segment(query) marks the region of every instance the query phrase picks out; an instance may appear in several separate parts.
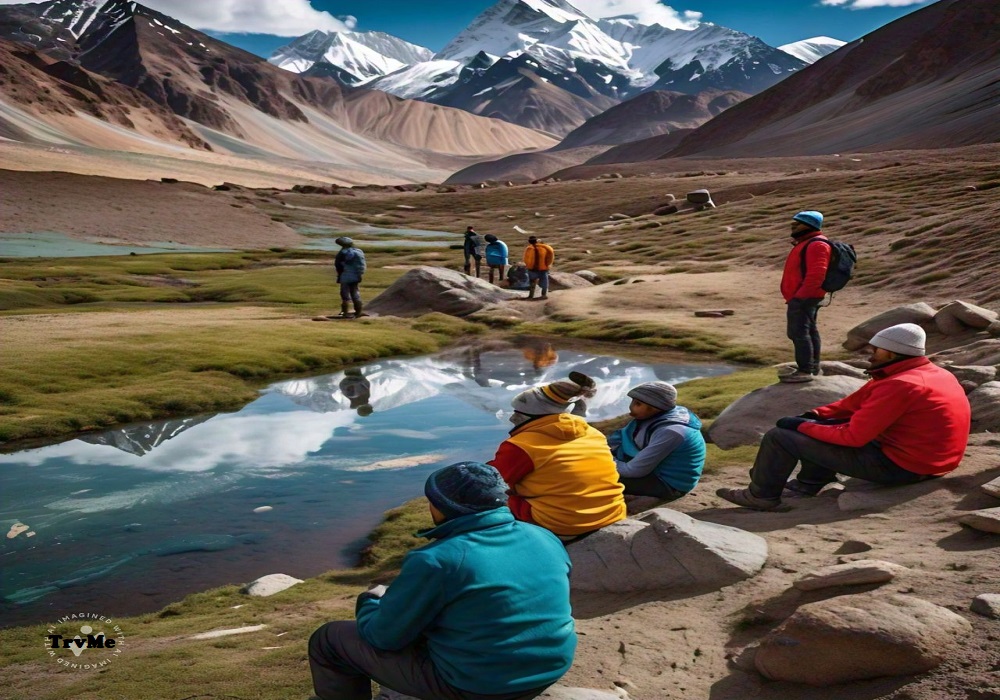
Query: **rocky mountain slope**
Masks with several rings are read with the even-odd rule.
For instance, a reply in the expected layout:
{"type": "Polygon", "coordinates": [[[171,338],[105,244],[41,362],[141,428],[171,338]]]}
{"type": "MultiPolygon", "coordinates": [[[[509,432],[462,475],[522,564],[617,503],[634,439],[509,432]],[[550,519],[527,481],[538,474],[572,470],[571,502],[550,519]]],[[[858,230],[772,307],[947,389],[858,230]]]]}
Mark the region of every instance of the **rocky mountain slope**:
{"type": "Polygon", "coordinates": [[[769,90],[742,103],[697,130],[669,155],[673,157],[697,153],[716,155],[770,155],[819,154],[855,150],[883,150],[909,148],[936,148],[996,142],[1000,137],[1000,6],[994,0],[943,0],[900,19],[848,45],[769,90]]]}
{"type": "MultiPolygon", "coordinates": [[[[50,110],[38,108],[49,99],[41,82],[25,79],[25,70],[12,71],[0,94],[19,93],[13,117],[6,108],[0,118],[9,133],[33,131],[38,140],[147,152],[169,152],[179,144],[242,157],[332,163],[344,166],[350,178],[428,179],[427,169],[439,156],[481,157],[550,146],[554,142],[544,135],[504,122],[479,118],[468,113],[361,89],[351,90],[328,79],[304,77],[278,68],[253,55],[194,30],[158,12],[126,0],[55,0],[38,4],[0,6],[0,36],[25,45],[24,52],[47,57],[30,61],[63,60],[66,70],[75,70],[131,90],[123,94],[144,96],[143,105],[158,104],[157,120],[167,120],[175,134],[165,140],[148,138],[153,127],[135,131],[119,119],[112,129],[103,121],[81,125],[69,113],[54,121],[50,110]]],[[[95,98],[101,109],[113,111],[108,98],[95,98]]]]}

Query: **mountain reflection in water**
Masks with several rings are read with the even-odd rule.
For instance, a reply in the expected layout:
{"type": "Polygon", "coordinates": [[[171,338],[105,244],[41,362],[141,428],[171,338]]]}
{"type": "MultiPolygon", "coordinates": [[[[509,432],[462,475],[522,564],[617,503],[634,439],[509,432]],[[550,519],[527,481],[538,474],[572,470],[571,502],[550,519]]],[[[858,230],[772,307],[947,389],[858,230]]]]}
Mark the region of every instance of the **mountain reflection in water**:
{"type": "Polygon", "coordinates": [[[421,494],[423,481],[431,470],[461,459],[488,460],[509,430],[510,400],[521,389],[561,378],[576,369],[598,380],[598,394],[588,402],[588,420],[602,420],[627,413],[629,387],[654,378],[674,382],[731,371],[719,364],[648,365],[621,359],[556,350],[548,343],[530,343],[519,348],[459,349],[435,356],[375,362],[333,374],[276,383],[240,412],[126,426],[59,444],[0,457],[0,526],[19,534],[0,540],[0,611],[4,625],[43,620],[46,616],[88,606],[114,616],[154,610],[193,591],[279,572],[303,578],[349,564],[384,511],[421,494]]]}

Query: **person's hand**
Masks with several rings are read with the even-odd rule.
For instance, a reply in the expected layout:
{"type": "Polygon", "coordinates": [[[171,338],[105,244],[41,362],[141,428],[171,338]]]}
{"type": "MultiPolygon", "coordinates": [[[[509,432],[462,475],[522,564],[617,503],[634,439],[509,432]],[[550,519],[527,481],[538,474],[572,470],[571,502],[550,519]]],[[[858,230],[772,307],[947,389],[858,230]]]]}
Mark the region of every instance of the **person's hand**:
{"type": "Polygon", "coordinates": [[[781,417],[776,423],[777,428],[798,431],[799,426],[803,423],[808,422],[807,419],[800,417],[781,417]]]}
{"type": "Polygon", "coordinates": [[[383,585],[376,585],[368,590],[367,592],[370,596],[376,598],[382,598],[387,590],[387,586],[383,585]]]}

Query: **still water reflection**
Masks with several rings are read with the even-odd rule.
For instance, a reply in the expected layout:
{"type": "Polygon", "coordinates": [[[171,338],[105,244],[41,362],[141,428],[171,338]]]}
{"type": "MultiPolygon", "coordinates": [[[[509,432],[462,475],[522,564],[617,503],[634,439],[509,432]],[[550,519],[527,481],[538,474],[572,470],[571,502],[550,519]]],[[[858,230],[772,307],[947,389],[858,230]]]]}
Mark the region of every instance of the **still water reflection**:
{"type": "Polygon", "coordinates": [[[430,357],[381,361],[335,374],[277,383],[238,413],[194,417],[121,428],[34,450],[0,456],[0,524],[8,535],[0,540],[0,618],[5,625],[41,620],[83,607],[111,616],[153,610],[190,592],[279,572],[302,578],[349,564],[384,511],[420,494],[428,472],[459,459],[488,460],[507,433],[511,397],[523,388],[563,377],[570,370],[584,371],[599,380],[599,394],[588,403],[588,420],[604,420],[627,412],[627,388],[656,378],[672,382],[727,372],[729,367],[710,364],[646,365],[622,359],[555,350],[549,344],[535,343],[521,348],[465,349],[430,357]]]}

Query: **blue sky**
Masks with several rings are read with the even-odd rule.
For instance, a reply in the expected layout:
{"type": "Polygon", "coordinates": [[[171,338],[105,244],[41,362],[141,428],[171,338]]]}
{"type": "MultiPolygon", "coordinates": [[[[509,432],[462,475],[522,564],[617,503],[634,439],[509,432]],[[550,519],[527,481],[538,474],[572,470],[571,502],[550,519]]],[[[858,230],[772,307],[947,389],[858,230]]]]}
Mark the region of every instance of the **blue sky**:
{"type": "MultiPolygon", "coordinates": [[[[820,0],[692,0],[683,4],[673,3],[669,5],[680,14],[688,11],[699,12],[703,20],[755,35],[774,46],[814,36],[830,36],[846,41],[858,38],[902,16],[929,4],[925,2],[911,2],[903,6],[888,6],[889,3],[902,4],[909,0],[847,0],[836,5],[823,5],[820,0]],[[854,3],[877,6],[852,9],[854,3]]],[[[356,17],[357,29],[384,31],[436,51],[441,48],[483,10],[494,4],[494,0],[450,0],[415,2],[411,0],[312,0],[312,8],[340,18],[356,17]]],[[[257,34],[212,33],[254,53],[267,56],[277,47],[287,43],[286,38],[257,34]]],[[[607,14],[616,14],[614,7],[629,9],[658,3],[608,0],[599,4],[608,5],[607,14]]],[[[585,2],[573,3],[588,11],[585,2]]]]}

